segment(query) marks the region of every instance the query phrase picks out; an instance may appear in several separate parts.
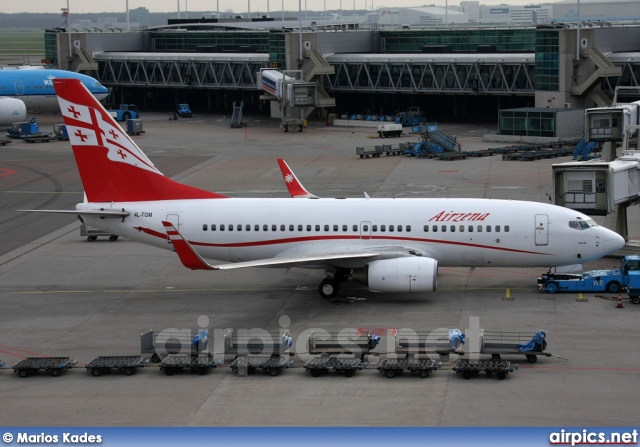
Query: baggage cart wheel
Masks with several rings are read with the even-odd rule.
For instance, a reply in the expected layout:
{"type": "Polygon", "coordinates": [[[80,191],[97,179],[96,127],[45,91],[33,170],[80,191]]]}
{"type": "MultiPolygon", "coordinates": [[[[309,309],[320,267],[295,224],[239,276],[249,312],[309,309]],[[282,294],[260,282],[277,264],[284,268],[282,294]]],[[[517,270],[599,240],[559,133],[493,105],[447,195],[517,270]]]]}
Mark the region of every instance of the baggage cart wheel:
{"type": "Polygon", "coordinates": [[[315,370],[312,370],[311,373],[313,377],[319,377],[320,375],[319,371],[315,370]]]}
{"type": "Polygon", "coordinates": [[[61,369],[56,368],[51,370],[51,374],[53,377],[57,377],[59,376],[61,371],[59,370],[61,369]]]}
{"type": "Polygon", "coordinates": [[[174,372],[172,368],[165,368],[165,370],[164,371],[167,376],[171,376],[175,373],[174,372]]]}
{"type": "Polygon", "coordinates": [[[364,155],[360,154],[362,155],[359,155],[361,159],[364,158],[364,155]]]}
{"type": "Polygon", "coordinates": [[[161,360],[161,359],[157,353],[153,353],[151,357],[151,361],[155,363],[159,363],[161,360]]]}
{"type": "Polygon", "coordinates": [[[427,378],[429,374],[429,371],[427,370],[422,370],[419,372],[419,376],[422,378],[427,378]]]}
{"type": "Polygon", "coordinates": [[[640,304],[640,296],[635,296],[631,298],[631,302],[634,304],[640,304]]]}
{"type": "Polygon", "coordinates": [[[116,235],[111,235],[109,238],[110,241],[116,241],[118,238],[118,236],[116,235]]]}
{"type": "Polygon", "coordinates": [[[92,242],[97,240],[97,236],[88,236],[87,239],[88,242],[92,242]]]}
{"type": "Polygon", "coordinates": [[[352,370],[346,370],[344,374],[346,378],[347,377],[350,377],[354,375],[354,371],[352,370]]]}
{"type": "Polygon", "coordinates": [[[237,375],[240,377],[246,377],[248,372],[246,368],[242,368],[242,367],[237,369],[237,375]]]}
{"type": "Polygon", "coordinates": [[[391,370],[387,370],[386,373],[386,377],[391,378],[393,378],[395,375],[395,371],[391,370]]]}
{"type": "Polygon", "coordinates": [[[506,372],[502,371],[501,371],[497,373],[497,378],[500,380],[504,380],[506,378],[507,374],[506,372]]]}
{"type": "Polygon", "coordinates": [[[469,380],[467,379],[471,379],[472,375],[472,372],[470,371],[464,371],[463,374],[463,378],[469,380]]]}
{"type": "Polygon", "coordinates": [[[500,361],[501,359],[501,358],[500,354],[492,354],[491,359],[495,361],[500,361]]]}
{"type": "Polygon", "coordinates": [[[126,375],[128,376],[133,374],[134,370],[133,368],[128,368],[130,367],[124,369],[125,376],[126,375]]]}
{"type": "Polygon", "coordinates": [[[276,376],[280,373],[280,370],[276,368],[271,368],[269,371],[270,375],[275,377],[276,376]]]}
{"type": "Polygon", "coordinates": [[[526,355],[527,360],[531,363],[535,363],[537,360],[537,356],[535,355],[526,355]]]}
{"type": "Polygon", "coordinates": [[[91,373],[92,375],[97,377],[101,375],[101,373],[100,369],[96,368],[93,368],[91,371],[91,373]]]}
{"type": "Polygon", "coordinates": [[[26,370],[20,370],[19,369],[18,374],[21,378],[24,378],[28,376],[28,371],[26,370]]]}

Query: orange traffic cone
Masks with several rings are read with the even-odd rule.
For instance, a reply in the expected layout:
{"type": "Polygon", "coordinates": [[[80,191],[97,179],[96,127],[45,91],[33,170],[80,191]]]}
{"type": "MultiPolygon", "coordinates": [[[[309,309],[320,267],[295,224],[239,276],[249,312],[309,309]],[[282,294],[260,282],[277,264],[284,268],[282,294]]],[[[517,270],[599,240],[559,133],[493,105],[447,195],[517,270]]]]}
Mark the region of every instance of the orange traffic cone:
{"type": "Polygon", "coordinates": [[[622,301],[622,298],[620,297],[619,296],[616,308],[621,309],[619,308],[624,308],[622,301]]]}

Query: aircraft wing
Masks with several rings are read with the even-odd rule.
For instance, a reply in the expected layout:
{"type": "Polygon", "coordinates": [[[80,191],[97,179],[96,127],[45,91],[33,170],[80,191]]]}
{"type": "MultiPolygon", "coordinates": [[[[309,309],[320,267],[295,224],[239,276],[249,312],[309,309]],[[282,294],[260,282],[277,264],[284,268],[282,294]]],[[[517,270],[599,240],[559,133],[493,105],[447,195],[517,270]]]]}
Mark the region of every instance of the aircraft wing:
{"type": "Polygon", "coordinates": [[[192,270],[225,270],[252,267],[267,267],[271,266],[286,267],[291,267],[321,263],[322,261],[357,259],[375,258],[383,254],[384,250],[379,251],[375,250],[367,251],[337,253],[292,257],[281,257],[234,263],[216,265],[212,265],[206,262],[195,250],[192,246],[179,232],[171,222],[163,221],[166,232],[184,266],[192,270]]]}
{"type": "Polygon", "coordinates": [[[317,199],[318,197],[311,193],[307,191],[284,160],[282,159],[277,159],[282,175],[291,197],[296,198],[308,198],[317,199]]]}

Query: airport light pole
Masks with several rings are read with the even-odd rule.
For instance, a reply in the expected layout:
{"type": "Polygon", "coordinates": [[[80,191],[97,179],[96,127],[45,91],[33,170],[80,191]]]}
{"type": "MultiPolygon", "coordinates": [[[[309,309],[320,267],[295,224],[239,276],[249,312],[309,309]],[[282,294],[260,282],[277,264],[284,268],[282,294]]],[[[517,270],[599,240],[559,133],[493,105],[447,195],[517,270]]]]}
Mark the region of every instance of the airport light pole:
{"type": "Polygon", "coordinates": [[[580,38],[580,0],[577,0],[577,36],[576,47],[577,45],[576,54],[576,60],[579,61],[580,59],[580,49],[581,45],[580,38]]]}

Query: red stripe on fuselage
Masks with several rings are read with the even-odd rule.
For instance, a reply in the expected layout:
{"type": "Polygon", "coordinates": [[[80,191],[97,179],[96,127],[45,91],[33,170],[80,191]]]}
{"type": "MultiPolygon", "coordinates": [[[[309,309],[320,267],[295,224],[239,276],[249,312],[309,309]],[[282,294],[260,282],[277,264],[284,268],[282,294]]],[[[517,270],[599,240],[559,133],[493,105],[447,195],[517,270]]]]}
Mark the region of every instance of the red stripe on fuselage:
{"type": "MultiPolygon", "coordinates": [[[[359,235],[346,236],[335,235],[337,236],[309,236],[277,239],[245,242],[222,244],[192,241],[187,241],[193,246],[207,247],[226,248],[259,247],[263,246],[294,243],[337,240],[341,241],[350,240],[362,240],[359,235]]],[[[383,240],[404,241],[435,244],[441,244],[461,246],[486,249],[516,253],[520,253],[542,255],[548,255],[547,253],[537,252],[510,248],[468,243],[455,241],[428,239],[408,237],[374,236],[372,240],[383,240]]],[[[167,239],[166,233],[158,232],[154,230],[142,227],[133,227],[136,229],[152,236],[158,237],[162,239],[167,239]]]]}

